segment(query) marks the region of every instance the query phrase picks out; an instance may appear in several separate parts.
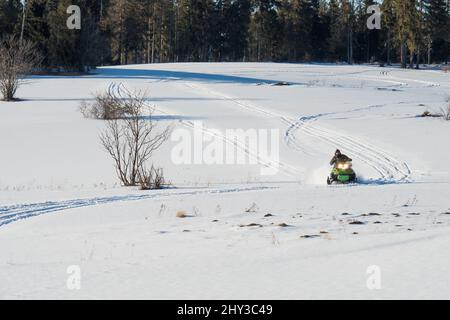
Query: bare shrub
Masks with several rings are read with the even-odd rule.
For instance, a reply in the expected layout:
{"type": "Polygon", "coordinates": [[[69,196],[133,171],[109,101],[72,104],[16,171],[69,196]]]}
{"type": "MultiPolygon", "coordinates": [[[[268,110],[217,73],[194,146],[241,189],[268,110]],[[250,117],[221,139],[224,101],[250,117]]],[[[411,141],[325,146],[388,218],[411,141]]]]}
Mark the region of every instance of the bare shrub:
{"type": "Polygon", "coordinates": [[[166,186],[171,184],[167,183],[164,177],[163,169],[161,168],[156,168],[152,165],[150,169],[146,170],[145,168],[141,168],[139,175],[138,182],[141,190],[145,190],[160,189],[166,186]]]}
{"type": "Polygon", "coordinates": [[[429,117],[434,118],[438,118],[442,117],[442,114],[437,113],[433,113],[428,110],[425,111],[419,116],[425,118],[429,117]]]}
{"type": "Polygon", "coordinates": [[[104,148],[114,160],[116,172],[120,180],[124,186],[135,186],[140,184],[144,186],[162,186],[164,181],[161,169],[150,170],[150,173],[145,171],[146,163],[152,155],[169,137],[170,128],[167,127],[161,130],[157,130],[156,123],[153,118],[154,108],[146,103],[146,93],[142,91],[130,92],[124,88],[114,95],[113,104],[119,104],[123,110],[126,110],[126,115],[122,118],[114,118],[107,121],[107,128],[101,133],[100,138],[102,144],[104,148]]]}
{"type": "Polygon", "coordinates": [[[28,74],[35,68],[39,66],[42,60],[41,56],[33,43],[27,40],[23,40],[21,41],[14,36],[10,36],[0,40],[0,91],[5,101],[12,101],[17,100],[15,97],[16,92],[24,78],[28,74]]]}
{"type": "MultiPolygon", "coordinates": [[[[121,91],[125,91],[120,83],[119,85],[113,83],[109,86],[107,91],[103,93],[99,93],[94,96],[94,103],[89,103],[85,101],[82,102],[79,108],[84,117],[89,118],[107,120],[115,119],[119,119],[124,117],[128,114],[133,115],[133,110],[130,110],[130,102],[125,100],[121,95],[121,91]]],[[[138,98],[146,98],[142,96],[138,98]]]]}

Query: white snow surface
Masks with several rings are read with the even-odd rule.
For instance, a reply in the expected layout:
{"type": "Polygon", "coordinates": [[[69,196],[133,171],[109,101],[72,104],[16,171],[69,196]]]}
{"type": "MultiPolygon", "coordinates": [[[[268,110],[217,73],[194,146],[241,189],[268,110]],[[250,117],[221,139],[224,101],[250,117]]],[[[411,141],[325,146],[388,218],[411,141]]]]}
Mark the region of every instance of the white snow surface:
{"type": "Polygon", "coordinates": [[[18,92],[21,102],[0,102],[0,299],[262,299],[450,299],[450,293],[450,122],[437,118],[417,117],[425,111],[439,112],[450,96],[450,74],[437,70],[403,70],[392,67],[260,63],[162,64],[98,68],[91,76],[31,76],[18,92]],[[79,110],[81,101],[92,101],[94,94],[107,89],[110,83],[121,83],[130,90],[147,90],[159,126],[190,129],[201,120],[205,130],[250,129],[274,129],[280,132],[279,171],[273,176],[260,175],[265,162],[254,165],[176,165],[170,156],[176,142],[168,141],[152,159],[156,165],[162,166],[173,188],[149,191],[120,187],[110,157],[102,150],[98,135],[106,127],[103,121],[83,118],[79,110]],[[357,185],[327,186],[328,163],[336,147],[352,158],[360,181],[357,185]],[[67,286],[70,265],[81,269],[80,288],[74,290],[67,286]],[[376,266],[380,286],[375,289],[369,285],[373,279],[370,266],[376,266]],[[187,212],[188,218],[176,218],[177,211],[187,212]]]}

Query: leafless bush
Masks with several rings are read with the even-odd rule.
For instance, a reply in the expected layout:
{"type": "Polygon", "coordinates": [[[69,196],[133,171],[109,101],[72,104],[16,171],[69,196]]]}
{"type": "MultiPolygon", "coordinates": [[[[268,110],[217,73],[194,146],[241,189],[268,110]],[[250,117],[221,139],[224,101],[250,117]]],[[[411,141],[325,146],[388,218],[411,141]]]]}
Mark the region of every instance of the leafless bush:
{"type": "Polygon", "coordinates": [[[138,179],[141,190],[147,190],[160,189],[169,184],[170,183],[167,183],[164,177],[163,169],[161,168],[156,168],[152,165],[150,169],[146,170],[145,168],[141,168],[138,179]]]}
{"type": "Polygon", "coordinates": [[[5,101],[14,101],[16,92],[24,78],[28,74],[41,63],[42,59],[35,46],[32,42],[25,40],[21,41],[14,36],[10,36],[0,40],[0,91],[5,101]]]}
{"type": "Polygon", "coordinates": [[[170,128],[167,127],[159,131],[153,118],[154,108],[146,103],[146,93],[141,91],[131,92],[123,88],[114,94],[112,103],[120,105],[126,111],[126,115],[122,118],[114,118],[107,121],[107,129],[100,135],[101,142],[104,148],[114,160],[116,172],[120,180],[124,186],[135,186],[140,184],[144,186],[161,186],[164,182],[162,171],[153,168],[150,172],[146,172],[145,168],[146,162],[150,159],[152,155],[169,137],[170,128]]]}
{"type": "Polygon", "coordinates": [[[446,102],[446,106],[441,108],[441,113],[444,120],[450,121],[450,98],[448,98],[446,102]]]}
{"type": "MultiPolygon", "coordinates": [[[[103,93],[99,93],[95,95],[95,100],[92,104],[85,101],[82,102],[80,106],[80,111],[84,117],[88,118],[108,120],[124,118],[129,112],[132,116],[133,110],[130,110],[130,101],[127,101],[120,96],[121,89],[123,92],[123,88],[120,84],[118,85],[113,83],[109,87],[107,91],[103,93]]],[[[141,95],[140,99],[145,97],[141,95]]]]}

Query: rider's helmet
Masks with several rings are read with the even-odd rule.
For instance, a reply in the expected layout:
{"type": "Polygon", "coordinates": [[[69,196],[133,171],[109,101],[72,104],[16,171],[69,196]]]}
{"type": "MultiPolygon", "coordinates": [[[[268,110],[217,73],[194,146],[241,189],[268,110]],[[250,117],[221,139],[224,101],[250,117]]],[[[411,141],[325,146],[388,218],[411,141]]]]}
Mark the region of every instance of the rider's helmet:
{"type": "Polygon", "coordinates": [[[338,148],[335,152],[335,156],[340,156],[341,154],[341,152],[338,148]]]}

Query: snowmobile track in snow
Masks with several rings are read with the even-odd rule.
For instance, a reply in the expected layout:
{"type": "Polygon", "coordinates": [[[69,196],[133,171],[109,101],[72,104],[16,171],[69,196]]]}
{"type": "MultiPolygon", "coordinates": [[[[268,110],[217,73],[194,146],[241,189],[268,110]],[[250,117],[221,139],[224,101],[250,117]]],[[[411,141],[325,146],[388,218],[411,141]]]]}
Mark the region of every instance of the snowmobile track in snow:
{"type": "MultiPolygon", "coordinates": [[[[201,129],[203,134],[211,136],[222,140],[225,144],[232,145],[237,149],[245,153],[250,159],[254,160],[260,165],[271,169],[275,172],[282,171],[288,175],[297,176],[301,173],[295,167],[283,162],[261,157],[255,150],[251,150],[246,144],[245,141],[238,141],[238,139],[229,139],[226,135],[214,130],[209,129],[203,125],[201,129]]],[[[245,105],[234,99],[209,90],[209,89],[202,86],[190,83],[183,83],[181,85],[190,89],[194,89],[195,91],[202,90],[207,92],[207,94],[229,100],[237,104],[241,107],[245,107],[245,105]]],[[[195,129],[195,124],[193,121],[183,120],[179,120],[179,123],[191,129],[195,129]]],[[[117,92],[119,96],[123,96],[122,90],[127,93],[126,89],[119,85],[119,86],[112,88],[117,92]]],[[[164,111],[159,108],[157,112],[170,116],[170,114],[164,111]]],[[[264,112],[263,109],[259,109],[258,112],[264,112]]]]}
{"type": "Polygon", "coordinates": [[[176,192],[161,192],[139,195],[131,195],[104,197],[100,197],[85,199],[78,199],[62,201],[52,201],[36,203],[11,205],[5,206],[0,206],[0,227],[13,222],[23,219],[25,219],[44,214],[54,212],[72,209],[97,205],[119,202],[134,201],[152,199],[160,199],[181,196],[190,196],[206,194],[220,194],[241,192],[260,191],[276,188],[274,187],[262,187],[253,187],[231,188],[176,192]]]}
{"type": "MultiPolygon", "coordinates": [[[[256,153],[251,151],[244,142],[229,139],[224,135],[218,136],[217,132],[204,128],[203,129],[204,133],[213,136],[221,138],[225,143],[233,145],[238,149],[243,151],[250,157],[256,160],[261,165],[268,167],[277,171],[279,170],[291,176],[297,176],[301,174],[301,171],[290,165],[279,160],[276,162],[270,159],[263,159],[256,153]]],[[[227,101],[229,101],[235,104],[241,108],[245,108],[254,111],[261,113],[268,117],[279,117],[275,114],[258,107],[251,105],[251,106],[240,100],[206,88],[197,84],[187,83],[182,83],[188,88],[197,90],[202,90],[210,96],[218,97],[227,101]]],[[[195,124],[190,121],[179,121],[186,126],[193,128],[195,124]]]]}
{"type": "MultiPolygon", "coordinates": [[[[306,147],[298,142],[295,137],[295,132],[300,131],[311,137],[316,138],[334,147],[338,147],[346,150],[356,158],[368,165],[379,173],[381,179],[371,179],[366,182],[386,183],[408,182],[411,172],[407,163],[398,159],[370,143],[358,138],[351,137],[347,134],[324,128],[314,123],[322,117],[334,114],[321,114],[304,117],[296,120],[291,117],[263,108],[234,97],[214,91],[201,85],[187,83],[184,85],[197,90],[203,90],[208,94],[213,96],[222,98],[252,112],[256,112],[270,118],[278,118],[289,126],[285,134],[285,142],[296,150],[309,154],[309,152],[306,147]]],[[[342,112],[346,113],[381,107],[385,105],[371,105],[371,106],[356,108],[358,109],[342,112]]]]}
{"type": "Polygon", "coordinates": [[[381,180],[372,180],[372,182],[392,183],[399,182],[408,182],[410,177],[411,171],[407,163],[399,160],[380,149],[369,143],[365,142],[360,139],[350,137],[349,135],[329,130],[319,126],[303,122],[303,125],[298,126],[297,129],[312,137],[317,138],[331,145],[347,150],[356,158],[375,169],[381,175],[381,180]]]}

